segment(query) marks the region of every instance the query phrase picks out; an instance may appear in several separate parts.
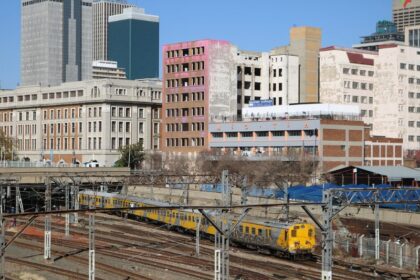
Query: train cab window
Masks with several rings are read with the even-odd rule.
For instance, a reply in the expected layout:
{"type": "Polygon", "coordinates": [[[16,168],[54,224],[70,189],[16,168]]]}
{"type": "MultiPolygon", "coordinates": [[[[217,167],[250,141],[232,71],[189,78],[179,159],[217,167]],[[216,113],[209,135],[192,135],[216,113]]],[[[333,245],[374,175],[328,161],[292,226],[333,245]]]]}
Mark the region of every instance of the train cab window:
{"type": "Polygon", "coordinates": [[[255,231],[256,233],[255,228],[251,228],[252,232],[252,235],[255,235],[255,231]]]}
{"type": "Polygon", "coordinates": [[[313,231],[314,230],[310,229],[308,231],[308,236],[311,237],[313,236],[313,231]]]}
{"type": "Polygon", "coordinates": [[[261,233],[264,231],[262,229],[258,229],[258,235],[260,236],[264,235],[261,233]]]}
{"type": "Polygon", "coordinates": [[[245,227],[245,233],[248,234],[249,234],[249,227],[245,227]]]}
{"type": "Polygon", "coordinates": [[[242,233],[243,232],[243,228],[242,224],[239,228],[239,232],[242,233]]]}
{"type": "Polygon", "coordinates": [[[292,230],[291,233],[291,237],[296,237],[296,232],[297,234],[296,230],[292,230]]]}

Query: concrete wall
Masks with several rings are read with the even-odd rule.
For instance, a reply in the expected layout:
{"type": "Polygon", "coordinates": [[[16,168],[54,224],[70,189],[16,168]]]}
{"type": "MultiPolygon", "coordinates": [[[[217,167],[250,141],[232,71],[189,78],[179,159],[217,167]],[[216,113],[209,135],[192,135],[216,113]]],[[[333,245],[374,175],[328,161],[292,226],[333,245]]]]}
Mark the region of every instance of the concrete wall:
{"type": "MultiPolygon", "coordinates": [[[[182,197],[183,190],[161,187],[151,187],[147,186],[139,187],[129,187],[129,194],[157,200],[168,201],[175,203],[184,203],[190,205],[220,205],[221,197],[220,193],[203,192],[199,190],[199,186],[190,185],[189,198],[188,204],[182,197]]],[[[383,222],[420,226],[420,214],[385,209],[381,209],[380,214],[380,220],[383,222]]],[[[374,221],[375,217],[372,209],[366,207],[362,208],[348,207],[339,213],[339,217],[344,218],[356,218],[374,221]]],[[[284,210],[280,207],[254,209],[249,213],[252,216],[266,217],[276,219],[283,216],[284,210]]],[[[281,202],[281,200],[253,197],[248,197],[248,204],[273,204],[281,202]]],[[[302,220],[311,221],[304,211],[299,207],[291,207],[291,216],[296,217],[302,220]]],[[[241,198],[241,194],[240,189],[235,188],[233,191],[233,204],[240,204],[241,198]]],[[[309,209],[319,218],[321,218],[322,211],[320,206],[310,206],[309,209]]]]}

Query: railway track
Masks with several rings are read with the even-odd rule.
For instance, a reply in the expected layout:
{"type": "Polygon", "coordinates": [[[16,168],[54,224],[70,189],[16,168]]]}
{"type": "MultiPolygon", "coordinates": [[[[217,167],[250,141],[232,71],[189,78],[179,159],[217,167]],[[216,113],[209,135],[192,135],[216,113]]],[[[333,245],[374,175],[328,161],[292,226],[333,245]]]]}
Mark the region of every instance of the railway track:
{"type": "MultiPolygon", "coordinates": [[[[42,264],[24,260],[21,258],[10,257],[6,257],[6,262],[17,264],[18,264],[24,267],[28,267],[50,272],[61,276],[69,277],[69,279],[82,280],[88,279],[88,275],[83,274],[75,272],[70,270],[59,268],[55,266],[51,266],[47,264],[42,264]]],[[[103,280],[105,279],[99,278],[95,278],[99,280],[103,280]]]]}
{"type": "MultiPolygon", "coordinates": [[[[194,279],[213,279],[213,263],[214,245],[208,240],[201,240],[200,248],[201,258],[192,257],[195,251],[195,243],[191,235],[180,235],[171,231],[162,230],[158,226],[147,223],[128,220],[124,221],[115,216],[97,215],[96,222],[96,254],[112,258],[132,262],[157,269],[184,275],[194,279]]],[[[267,280],[276,279],[320,279],[320,261],[302,261],[296,262],[271,256],[260,256],[254,251],[242,248],[232,248],[230,259],[231,275],[240,279],[267,280]],[[247,255],[250,252],[252,256],[247,255]]],[[[54,255],[80,263],[87,263],[87,259],[70,253],[87,249],[87,229],[82,227],[71,227],[72,236],[85,236],[74,240],[67,240],[54,237],[54,233],[63,234],[63,221],[54,217],[53,230],[53,245],[55,244],[72,251],[53,251],[54,255]]],[[[345,263],[336,263],[334,267],[334,279],[344,280],[357,279],[361,280],[370,279],[396,279],[394,278],[382,278],[371,273],[363,271],[350,271],[345,263]]],[[[132,279],[154,279],[138,273],[107,266],[97,261],[96,268],[117,275],[126,275],[132,279]]],[[[36,250],[43,250],[43,238],[22,235],[24,238],[37,239],[38,243],[36,250]]],[[[38,222],[33,225],[43,231],[43,223],[38,222]]]]}

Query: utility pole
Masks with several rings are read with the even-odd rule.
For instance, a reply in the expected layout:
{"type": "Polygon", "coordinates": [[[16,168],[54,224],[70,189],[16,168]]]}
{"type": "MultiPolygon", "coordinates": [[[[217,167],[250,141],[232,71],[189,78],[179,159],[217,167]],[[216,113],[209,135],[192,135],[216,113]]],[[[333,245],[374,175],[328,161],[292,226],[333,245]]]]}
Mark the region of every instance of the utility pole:
{"type": "Polygon", "coordinates": [[[201,216],[199,216],[196,220],[197,225],[196,226],[196,256],[199,257],[200,255],[200,232],[201,220],[201,216]]]}
{"type": "MultiPolygon", "coordinates": [[[[65,209],[68,210],[69,210],[69,186],[66,182],[65,189],[65,209]]],[[[65,236],[68,237],[69,235],[69,219],[70,221],[69,213],[66,213],[65,216],[65,236]]]]}
{"type": "MultiPolygon", "coordinates": [[[[89,280],[94,280],[95,278],[95,214],[93,213],[89,213],[89,280]]],[[[90,197],[89,206],[90,209],[94,208],[93,205],[95,205],[95,197],[90,197]]]]}
{"type": "MultiPolygon", "coordinates": [[[[375,221],[375,260],[378,261],[380,257],[380,238],[379,219],[379,205],[377,202],[374,207],[375,221]]],[[[375,194],[377,200],[378,193],[375,194]]],[[[373,188],[375,188],[375,186],[373,183],[373,188]]]]}
{"type": "Polygon", "coordinates": [[[332,195],[328,189],[323,192],[323,201],[324,205],[322,211],[323,222],[322,225],[324,229],[322,232],[323,239],[322,246],[322,275],[321,279],[326,280],[332,280],[332,257],[333,241],[332,226],[331,224],[333,216],[333,212],[332,195]]]}
{"type": "MultiPolygon", "coordinates": [[[[222,230],[223,234],[216,230],[215,239],[215,280],[229,280],[229,254],[230,232],[231,223],[230,218],[230,214],[225,210],[219,210],[216,219],[216,223],[222,230]]],[[[222,173],[222,200],[223,206],[231,206],[231,191],[230,186],[228,180],[228,171],[224,170],[222,173]]]]}
{"type": "Polygon", "coordinates": [[[4,201],[5,196],[4,191],[4,185],[0,185],[0,229],[1,233],[0,238],[0,278],[1,280],[5,280],[6,269],[5,264],[5,248],[6,244],[5,235],[5,220],[3,214],[5,212],[3,212],[5,200],[4,201]]]}
{"type": "MultiPolygon", "coordinates": [[[[48,213],[46,216],[45,214],[45,219],[44,240],[44,259],[46,260],[50,260],[51,258],[51,217],[48,213]]],[[[49,177],[48,176],[46,180],[45,201],[45,211],[47,212],[51,211],[51,182],[49,177]]]]}

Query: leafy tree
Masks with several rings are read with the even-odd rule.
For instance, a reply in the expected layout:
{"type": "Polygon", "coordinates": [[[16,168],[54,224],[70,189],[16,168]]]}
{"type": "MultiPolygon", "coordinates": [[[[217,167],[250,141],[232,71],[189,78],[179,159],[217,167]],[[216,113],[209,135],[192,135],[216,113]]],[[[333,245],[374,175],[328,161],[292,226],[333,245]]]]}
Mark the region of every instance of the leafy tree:
{"type": "Polygon", "coordinates": [[[17,157],[15,153],[13,152],[14,148],[13,140],[10,137],[6,136],[2,130],[0,130],[0,143],[1,155],[1,159],[8,160],[17,160],[17,157]]]}
{"type": "Polygon", "coordinates": [[[119,160],[115,162],[115,167],[130,167],[130,169],[139,169],[145,157],[145,155],[143,149],[143,143],[141,140],[140,142],[122,147],[119,149],[121,156],[119,160]]]}

